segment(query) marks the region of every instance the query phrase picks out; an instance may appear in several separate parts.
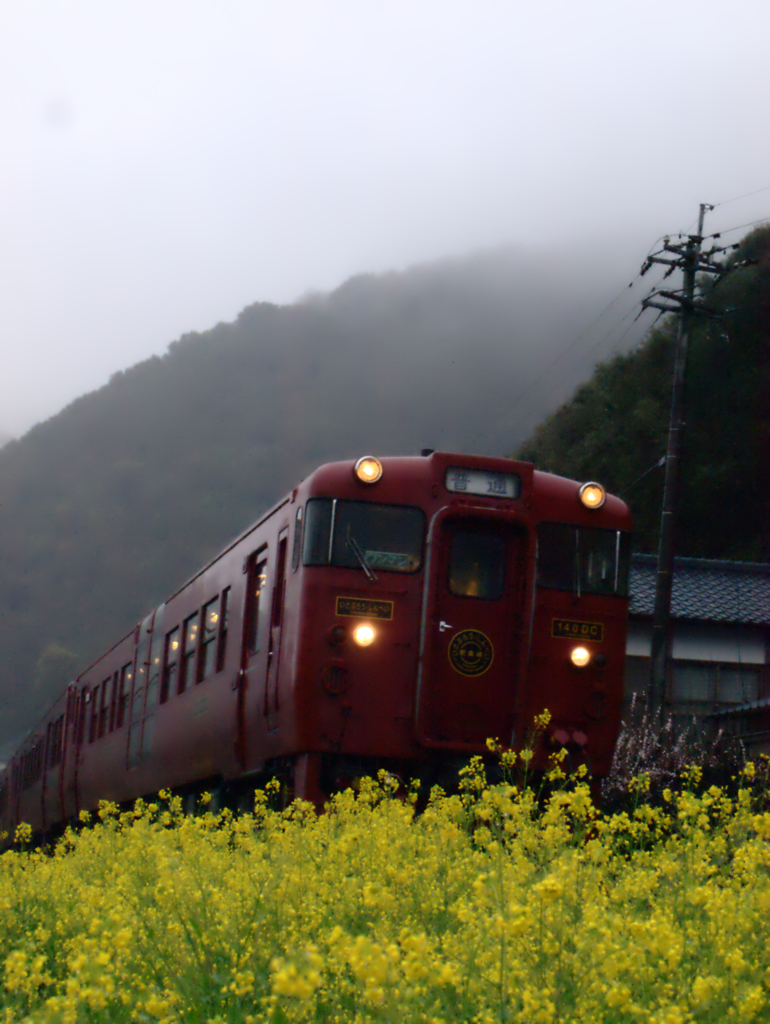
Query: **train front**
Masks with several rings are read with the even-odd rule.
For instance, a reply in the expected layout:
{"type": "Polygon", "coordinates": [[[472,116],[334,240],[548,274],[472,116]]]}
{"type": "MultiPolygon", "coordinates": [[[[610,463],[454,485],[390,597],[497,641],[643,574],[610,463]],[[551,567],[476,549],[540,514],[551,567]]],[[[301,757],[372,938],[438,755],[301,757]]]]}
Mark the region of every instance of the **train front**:
{"type": "Polygon", "coordinates": [[[539,746],[546,752],[562,745],[600,774],[607,772],[619,721],[622,694],[629,515],[624,503],[610,497],[593,507],[581,500],[579,483],[534,472],[531,464],[433,452],[425,457],[369,459],[323,466],[303,484],[297,497],[303,508],[298,619],[299,632],[295,667],[298,746],[320,754],[322,787],[327,792],[380,765],[444,782],[468,755],[487,752],[488,737],[517,748],[526,743],[534,716],[547,708],[553,717],[539,746]]]}

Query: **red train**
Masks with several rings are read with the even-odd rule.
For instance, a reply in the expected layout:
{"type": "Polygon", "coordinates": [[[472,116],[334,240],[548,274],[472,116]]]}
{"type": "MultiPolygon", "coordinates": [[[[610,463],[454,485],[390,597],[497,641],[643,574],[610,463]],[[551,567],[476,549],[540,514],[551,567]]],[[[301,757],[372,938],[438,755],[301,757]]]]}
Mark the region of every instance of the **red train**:
{"type": "Polygon", "coordinates": [[[620,718],[627,609],[630,515],[626,505],[594,483],[581,485],[511,460],[428,452],[419,457],[364,459],[321,466],[69,686],[0,774],[0,828],[10,835],[21,820],[43,833],[108,799],[120,803],[167,788],[192,796],[206,788],[236,803],[247,800],[260,776],[279,774],[294,795],[321,803],[325,794],[380,766],[431,782],[444,781],[471,754],[484,752],[488,736],[515,747],[522,744],[536,714],[547,708],[553,713],[542,750],[564,745],[599,776],[608,772],[620,718]]]}

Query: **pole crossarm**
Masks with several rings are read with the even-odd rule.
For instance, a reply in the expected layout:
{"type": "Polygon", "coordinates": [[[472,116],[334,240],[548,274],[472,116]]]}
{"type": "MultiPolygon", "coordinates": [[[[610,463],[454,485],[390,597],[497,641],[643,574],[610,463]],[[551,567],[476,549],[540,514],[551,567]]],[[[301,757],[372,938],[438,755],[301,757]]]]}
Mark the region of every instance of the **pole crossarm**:
{"type": "Polygon", "coordinates": [[[650,300],[644,299],[641,304],[643,308],[651,307],[672,313],[678,313],[681,307],[668,305],[650,300]]]}

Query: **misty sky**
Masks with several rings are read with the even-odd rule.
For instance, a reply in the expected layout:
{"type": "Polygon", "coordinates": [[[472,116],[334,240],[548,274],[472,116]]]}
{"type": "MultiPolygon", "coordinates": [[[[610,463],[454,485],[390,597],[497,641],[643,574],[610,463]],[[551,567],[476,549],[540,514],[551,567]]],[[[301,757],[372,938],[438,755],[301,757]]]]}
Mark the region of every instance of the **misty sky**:
{"type": "Polygon", "coordinates": [[[768,128],[770,5],[766,0],[635,0],[544,0],[540,2],[463,0],[6,0],[0,6],[0,432],[18,435],[125,367],[158,352],[185,331],[207,329],[256,301],[291,302],[310,290],[329,290],[357,271],[381,271],[492,246],[536,247],[581,261],[585,247],[603,254],[607,302],[632,278],[657,237],[692,227],[700,202],[720,203],[705,223],[708,232],[770,218],[770,132],[768,128]]]}

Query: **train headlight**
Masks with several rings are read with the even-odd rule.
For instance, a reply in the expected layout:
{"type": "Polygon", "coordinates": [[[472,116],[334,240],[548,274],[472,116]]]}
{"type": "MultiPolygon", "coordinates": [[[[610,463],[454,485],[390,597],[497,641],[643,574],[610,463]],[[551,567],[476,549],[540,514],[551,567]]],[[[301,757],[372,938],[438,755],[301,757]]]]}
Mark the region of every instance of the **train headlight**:
{"type": "Polygon", "coordinates": [[[372,456],[364,456],[355,463],[354,472],[358,480],[364,483],[371,484],[375,483],[381,478],[383,470],[382,465],[379,460],[372,456]]]}
{"type": "Polygon", "coordinates": [[[604,503],[606,499],[606,493],[604,487],[600,484],[596,482],[586,482],[579,488],[579,497],[584,506],[590,509],[600,508],[604,503]]]}
{"type": "Polygon", "coordinates": [[[584,647],[580,646],[572,649],[570,656],[572,663],[579,668],[585,667],[590,662],[590,652],[584,647]]]}
{"type": "Polygon", "coordinates": [[[359,625],[353,632],[353,639],[359,646],[366,647],[372,644],[376,636],[375,630],[369,625],[359,625]]]}

